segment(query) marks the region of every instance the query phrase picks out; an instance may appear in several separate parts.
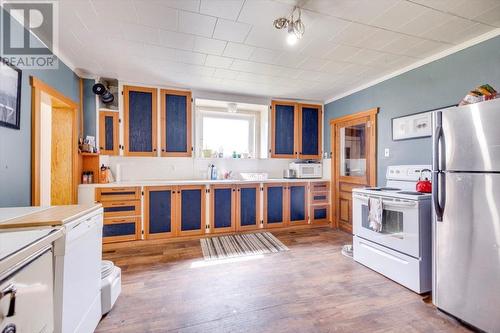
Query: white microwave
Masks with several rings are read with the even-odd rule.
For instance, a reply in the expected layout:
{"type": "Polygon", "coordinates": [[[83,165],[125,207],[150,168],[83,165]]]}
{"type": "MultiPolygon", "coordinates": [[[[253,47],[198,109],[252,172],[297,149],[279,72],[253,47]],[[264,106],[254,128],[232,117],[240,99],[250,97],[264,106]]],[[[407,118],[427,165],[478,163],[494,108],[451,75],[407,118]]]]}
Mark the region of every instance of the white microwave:
{"type": "Polygon", "coordinates": [[[301,163],[293,162],[289,164],[289,168],[295,170],[296,176],[296,178],[322,178],[322,164],[320,163],[301,163]]]}

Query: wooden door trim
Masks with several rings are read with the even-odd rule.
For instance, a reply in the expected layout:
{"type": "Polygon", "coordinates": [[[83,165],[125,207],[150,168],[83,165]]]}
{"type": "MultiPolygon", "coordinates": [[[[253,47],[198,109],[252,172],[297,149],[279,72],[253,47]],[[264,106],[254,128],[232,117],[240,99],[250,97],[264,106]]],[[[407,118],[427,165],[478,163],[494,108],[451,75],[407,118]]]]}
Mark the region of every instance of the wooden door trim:
{"type": "Polygon", "coordinates": [[[78,121],[79,105],[70,98],[66,96],[51,86],[34,76],[30,76],[31,94],[32,95],[31,104],[32,121],[31,126],[31,206],[40,206],[40,157],[41,113],[40,107],[41,101],[41,93],[43,92],[50,96],[56,103],[55,107],[68,108],[72,113],[72,199],[72,203],[76,204],[78,200],[78,192],[77,190],[80,178],[79,171],[78,140],[78,121]]]}
{"type": "MultiPolygon", "coordinates": [[[[338,163],[338,149],[336,146],[336,128],[338,124],[349,122],[355,123],[364,118],[370,122],[370,129],[369,152],[367,152],[367,182],[369,186],[375,186],[377,174],[376,172],[377,156],[377,115],[379,111],[378,107],[368,110],[330,120],[330,138],[332,154],[331,181],[331,199],[330,212],[332,219],[332,226],[338,228],[340,227],[339,218],[340,211],[338,206],[339,200],[340,183],[341,179],[338,163]]],[[[347,181],[356,183],[360,177],[349,177],[351,178],[347,181]]]]}
{"type": "Polygon", "coordinates": [[[164,89],[160,89],[160,114],[161,144],[161,157],[191,157],[193,149],[192,142],[192,95],[191,91],[174,90],[164,89]],[[166,152],[166,128],[165,124],[166,120],[166,105],[165,96],[168,95],[186,96],[186,121],[187,121],[186,125],[187,129],[186,134],[186,146],[187,152],[166,152]]]}
{"type": "Polygon", "coordinates": [[[157,156],[157,88],[152,88],[137,86],[123,85],[123,102],[124,122],[123,126],[124,138],[124,156],[157,156]],[[129,92],[138,92],[144,92],[152,94],[152,125],[151,129],[152,133],[152,152],[130,152],[129,137],[129,92]]]}
{"type": "Polygon", "coordinates": [[[271,100],[271,124],[270,128],[271,140],[271,158],[282,158],[293,159],[297,157],[298,147],[298,104],[295,102],[289,101],[271,100]],[[275,149],[275,132],[276,110],[276,105],[286,105],[294,107],[294,141],[293,145],[294,149],[294,154],[276,154],[275,149]]]}
{"type": "Polygon", "coordinates": [[[145,239],[162,239],[174,237],[176,236],[176,222],[174,218],[175,204],[176,203],[175,196],[175,186],[148,186],[144,188],[144,235],[145,239]],[[149,232],[149,222],[150,218],[149,209],[150,204],[149,193],[158,191],[171,191],[171,199],[170,197],[171,205],[171,232],[166,232],[151,234],[149,232]]]}
{"type": "Polygon", "coordinates": [[[118,144],[119,146],[119,135],[118,131],[119,125],[118,120],[119,122],[119,116],[118,112],[112,111],[99,111],[99,132],[100,154],[103,155],[118,155],[119,153],[118,144]],[[105,122],[105,117],[109,117],[110,115],[113,119],[113,137],[114,145],[112,150],[105,150],[106,145],[105,138],[106,133],[105,122]]]}
{"type": "Polygon", "coordinates": [[[255,183],[251,184],[237,185],[236,206],[236,212],[235,216],[236,220],[236,231],[242,231],[255,230],[260,228],[260,192],[261,194],[260,187],[260,183],[255,183]],[[246,188],[254,188],[256,192],[256,221],[256,225],[242,226],[241,223],[240,209],[241,203],[241,190],[246,188]]]}
{"type": "Polygon", "coordinates": [[[318,104],[304,104],[300,103],[302,104],[298,104],[298,123],[297,125],[300,130],[298,130],[298,147],[299,157],[302,159],[321,159],[323,151],[322,148],[322,124],[323,106],[318,104]],[[305,107],[310,108],[314,108],[318,110],[318,155],[306,155],[302,154],[302,109],[305,107]]]}

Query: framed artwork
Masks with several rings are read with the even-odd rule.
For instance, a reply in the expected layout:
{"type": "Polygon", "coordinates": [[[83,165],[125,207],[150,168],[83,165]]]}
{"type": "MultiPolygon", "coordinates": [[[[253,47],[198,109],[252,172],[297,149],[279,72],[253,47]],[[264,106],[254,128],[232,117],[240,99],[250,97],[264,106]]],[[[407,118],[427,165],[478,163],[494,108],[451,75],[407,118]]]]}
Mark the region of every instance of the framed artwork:
{"type": "Polygon", "coordinates": [[[392,137],[393,141],[397,141],[420,138],[432,136],[432,126],[431,122],[432,112],[446,108],[456,106],[456,104],[448,106],[434,109],[422,112],[412,114],[405,116],[392,118],[392,137]]]}
{"type": "Polygon", "coordinates": [[[1,58],[0,59],[0,126],[16,129],[20,129],[20,116],[21,94],[21,83],[22,71],[16,67],[8,63],[1,58]]]}

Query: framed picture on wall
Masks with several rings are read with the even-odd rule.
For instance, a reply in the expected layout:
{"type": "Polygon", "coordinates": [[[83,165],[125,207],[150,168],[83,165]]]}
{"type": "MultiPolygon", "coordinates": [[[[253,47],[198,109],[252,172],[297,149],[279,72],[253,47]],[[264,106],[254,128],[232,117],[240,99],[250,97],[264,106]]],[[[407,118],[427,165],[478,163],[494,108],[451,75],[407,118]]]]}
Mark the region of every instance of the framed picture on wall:
{"type": "Polygon", "coordinates": [[[0,58],[0,126],[16,129],[20,129],[20,116],[21,94],[21,78],[22,74],[21,70],[5,61],[4,59],[0,58]]]}
{"type": "Polygon", "coordinates": [[[400,117],[392,118],[392,137],[393,141],[397,141],[420,138],[432,136],[432,126],[431,122],[432,112],[446,108],[455,106],[457,105],[452,105],[412,114],[405,116],[400,117]]]}

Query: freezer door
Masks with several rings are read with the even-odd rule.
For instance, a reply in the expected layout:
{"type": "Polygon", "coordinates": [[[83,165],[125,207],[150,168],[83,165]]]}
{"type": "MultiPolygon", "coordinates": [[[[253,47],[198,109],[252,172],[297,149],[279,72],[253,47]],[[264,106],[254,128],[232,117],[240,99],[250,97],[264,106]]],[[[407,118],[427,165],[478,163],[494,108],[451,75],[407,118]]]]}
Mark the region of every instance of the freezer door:
{"type": "Polygon", "coordinates": [[[442,112],[443,133],[445,156],[445,165],[441,167],[446,170],[463,171],[500,171],[500,99],[489,101],[461,107],[447,109],[442,112]]]}
{"type": "Polygon", "coordinates": [[[435,222],[436,235],[435,240],[435,304],[441,309],[483,330],[490,332],[500,332],[500,318],[499,314],[500,302],[500,174],[458,173],[446,172],[445,176],[446,190],[446,201],[442,222],[435,222]]]}

